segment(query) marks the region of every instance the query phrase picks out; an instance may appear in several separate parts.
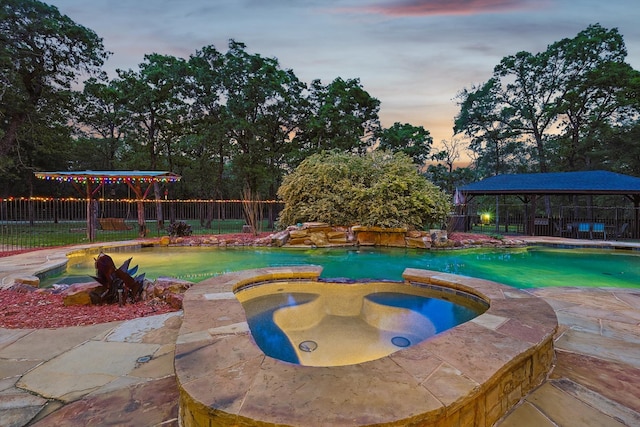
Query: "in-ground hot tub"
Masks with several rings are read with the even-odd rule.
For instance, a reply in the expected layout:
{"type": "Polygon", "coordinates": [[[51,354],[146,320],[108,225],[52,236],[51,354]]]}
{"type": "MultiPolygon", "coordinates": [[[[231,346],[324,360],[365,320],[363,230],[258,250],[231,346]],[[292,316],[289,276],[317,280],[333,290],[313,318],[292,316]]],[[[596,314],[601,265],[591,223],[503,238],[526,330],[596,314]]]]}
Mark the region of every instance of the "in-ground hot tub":
{"type": "Polygon", "coordinates": [[[245,285],[235,289],[236,298],[243,304],[252,337],[266,355],[284,361],[309,366],[341,366],[371,361],[419,343],[437,334],[470,320],[488,309],[487,302],[475,296],[459,291],[457,295],[443,294],[430,288],[386,281],[352,282],[339,282],[308,280],[298,280],[287,282],[280,281],[245,285]]]}
{"type": "Polygon", "coordinates": [[[205,280],[185,293],[183,322],[176,345],[175,369],[180,391],[180,420],[182,426],[235,426],[240,425],[263,426],[283,425],[292,426],[436,425],[443,426],[491,426],[530,391],[545,380],[554,358],[553,335],[558,327],[554,310],[543,300],[525,292],[490,281],[423,270],[407,269],[403,275],[405,286],[419,286],[453,296],[459,293],[472,295],[486,302],[490,307],[478,317],[416,344],[371,361],[341,366],[319,367],[294,364],[269,357],[257,346],[247,322],[245,311],[232,291],[251,284],[317,280],[321,267],[269,268],[232,273],[205,280]]]}

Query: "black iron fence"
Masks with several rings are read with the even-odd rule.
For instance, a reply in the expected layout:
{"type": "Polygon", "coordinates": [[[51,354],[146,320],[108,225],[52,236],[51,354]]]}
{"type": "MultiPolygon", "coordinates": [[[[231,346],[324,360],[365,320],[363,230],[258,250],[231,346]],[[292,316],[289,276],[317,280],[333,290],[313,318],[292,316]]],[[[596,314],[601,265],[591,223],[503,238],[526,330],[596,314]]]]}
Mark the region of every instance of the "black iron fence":
{"type": "MultiPolygon", "coordinates": [[[[134,239],[140,236],[142,230],[148,238],[168,235],[167,228],[171,223],[186,222],[194,235],[251,232],[270,232],[278,229],[277,218],[285,204],[275,201],[208,200],[122,200],[100,199],[87,203],[86,199],[16,198],[0,199],[0,253],[22,249],[86,243],[91,241],[102,242],[134,239]],[[93,216],[94,236],[90,235],[88,216],[93,216]]],[[[487,209],[467,207],[466,212],[452,217],[449,225],[450,231],[467,231],[502,234],[518,234],[611,240],[640,239],[639,208],[627,207],[599,207],[565,206],[555,207],[549,216],[538,211],[534,214],[525,210],[522,205],[499,204],[487,209]]]]}
{"type": "Polygon", "coordinates": [[[128,240],[139,237],[142,231],[148,237],[157,237],[168,235],[167,227],[172,223],[183,222],[189,226],[193,235],[275,231],[277,227],[277,218],[284,205],[276,201],[208,200],[116,200],[104,199],[94,200],[89,203],[84,199],[10,198],[0,200],[0,252],[31,248],[106,241],[128,240]],[[91,236],[91,227],[95,227],[91,236]],[[94,217],[88,222],[87,217],[94,217]]]}
{"type": "Polygon", "coordinates": [[[532,212],[527,212],[522,205],[508,205],[500,204],[490,208],[480,209],[474,208],[468,209],[466,214],[457,215],[452,218],[451,227],[457,230],[472,231],[501,234],[518,234],[589,239],[621,240],[628,239],[639,239],[639,209],[631,207],[607,207],[563,206],[555,207],[549,215],[540,211],[532,212]]]}

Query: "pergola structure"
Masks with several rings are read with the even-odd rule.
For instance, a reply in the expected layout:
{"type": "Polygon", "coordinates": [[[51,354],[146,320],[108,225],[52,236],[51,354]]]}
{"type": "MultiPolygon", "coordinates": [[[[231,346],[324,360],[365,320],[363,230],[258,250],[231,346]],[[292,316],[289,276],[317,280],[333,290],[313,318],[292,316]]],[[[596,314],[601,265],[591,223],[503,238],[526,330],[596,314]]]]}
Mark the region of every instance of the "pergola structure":
{"type": "Polygon", "coordinates": [[[90,242],[94,240],[97,227],[97,206],[94,197],[106,184],[126,184],[134,193],[138,202],[138,218],[139,234],[143,236],[147,234],[142,201],[148,196],[149,192],[155,183],[170,183],[180,181],[181,176],[171,172],[160,171],[58,171],[56,172],[35,172],[36,177],[44,180],[70,183],[87,199],[87,236],[90,242]]]}
{"type": "MultiPolygon", "coordinates": [[[[595,171],[516,174],[497,175],[462,187],[458,189],[466,203],[479,195],[513,195],[518,197],[523,203],[532,205],[535,213],[536,202],[538,198],[549,195],[621,195],[627,198],[633,203],[635,212],[635,229],[631,235],[638,236],[640,197],[640,178],[607,171],[599,170],[595,171]]],[[[533,230],[533,226],[528,229],[533,230]]]]}

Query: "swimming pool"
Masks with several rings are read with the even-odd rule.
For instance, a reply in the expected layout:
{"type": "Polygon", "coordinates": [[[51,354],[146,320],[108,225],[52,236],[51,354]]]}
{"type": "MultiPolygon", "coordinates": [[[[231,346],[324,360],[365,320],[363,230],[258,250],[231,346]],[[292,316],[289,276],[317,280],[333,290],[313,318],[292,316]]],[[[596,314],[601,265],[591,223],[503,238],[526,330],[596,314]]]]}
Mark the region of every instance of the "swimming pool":
{"type": "MultiPolygon", "coordinates": [[[[139,265],[139,272],[145,272],[148,278],[153,279],[162,276],[169,276],[195,282],[229,272],[256,268],[285,266],[318,265],[323,267],[322,278],[333,278],[400,280],[405,267],[432,270],[493,280],[519,289],[556,286],[611,287],[640,288],[640,251],[626,250],[567,249],[539,246],[521,248],[470,249],[435,251],[389,248],[351,248],[311,249],[178,247],[155,247],[123,252],[107,252],[118,265],[129,257],[133,257],[132,265],[139,265]]],[[[86,281],[87,277],[95,274],[94,255],[70,255],[65,275],[43,280],[44,286],[69,281],[86,281]]]]}

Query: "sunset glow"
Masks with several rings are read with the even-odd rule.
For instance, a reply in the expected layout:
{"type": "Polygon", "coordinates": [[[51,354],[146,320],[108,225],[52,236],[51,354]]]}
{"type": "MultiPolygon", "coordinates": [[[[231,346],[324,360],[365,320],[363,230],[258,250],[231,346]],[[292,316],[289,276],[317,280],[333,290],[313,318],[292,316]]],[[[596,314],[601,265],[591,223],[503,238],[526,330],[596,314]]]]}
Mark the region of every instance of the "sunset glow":
{"type": "Polygon", "coordinates": [[[206,45],[215,45],[218,50],[225,51],[230,38],[246,44],[248,51],[279,59],[280,67],[292,70],[301,81],[308,83],[317,78],[327,84],[339,76],[344,79],[357,78],[369,93],[381,101],[380,118],[383,126],[389,127],[398,122],[422,126],[429,130],[435,142],[452,139],[453,120],[458,111],[456,96],[461,90],[485,82],[501,59],[521,51],[536,53],[545,50],[548,45],[563,38],[573,37],[588,26],[597,23],[607,28],[617,28],[624,38],[628,52],[627,63],[640,70],[640,10],[636,0],[582,0],[578,2],[543,0],[337,0],[331,2],[276,0],[265,1],[249,0],[226,1],[197,0],[181,2],[110,0],[51,0],[52,4],[75,21],[93,30],[104,39],[105,48],[114,53],[104,68],[113,78],[116,69],[136,69],[147,53],[159,53],[186,58],[206,45]]]}

